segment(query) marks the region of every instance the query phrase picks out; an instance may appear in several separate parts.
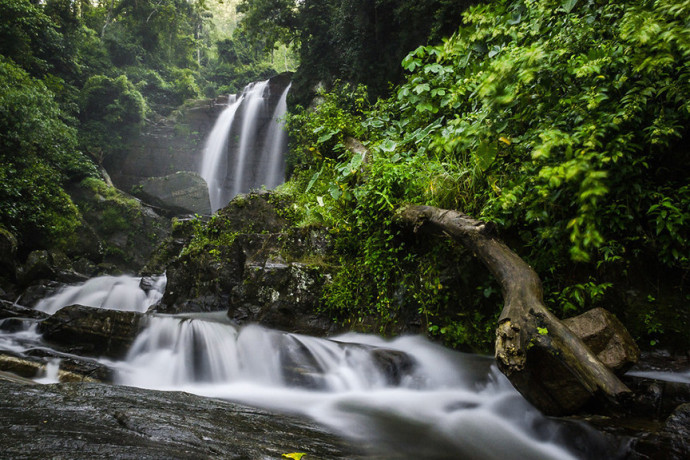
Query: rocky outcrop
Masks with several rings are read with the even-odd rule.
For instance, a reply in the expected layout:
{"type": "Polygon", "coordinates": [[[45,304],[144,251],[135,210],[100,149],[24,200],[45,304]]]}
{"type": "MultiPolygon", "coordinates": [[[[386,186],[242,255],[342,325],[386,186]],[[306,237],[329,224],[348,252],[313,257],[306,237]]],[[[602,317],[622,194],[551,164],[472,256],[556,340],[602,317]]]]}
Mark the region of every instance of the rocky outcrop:
{"type": "Polygon", "coordinates": [[[139,196],[147,202],[168,210],[173,214],[192,214],[211,215],[211,210],[207,184],[202,177],[195,173],[186,171],[182,171],[166,176],[149,178],[142,180],[139,196]]]}
{"type": "MultiPolygon", "coordinates": [[[[69,189],[71,196],[79,208],[84,221],[74,236],[74,240],[66,252],[72,260],[85,259],[97,264],[97,273],[111,273],[117,270],[138,270],[147,263],[153,250],[170,234],[170,219],[159,214],[151,207],[129,195],[96,179],[87,179],[69,189]]],[[[97,274],[92,272],[89,276],[97,274]]]]}
{"type": "Polygon", "coordinates": [[[58,350],[90,356],[105,356],[116,359],[123,358],[141,329],[142,313],[110,310],[75,305],[61,309],[39,324],[39,329],[45,340],[57,346],[58,350]]]}
{"type": "Polygon", "coordinates": [[[331,276],[332,267],[329,263],[329,240],[325,230],[297,228],[288,220],[290,203],[275,193],[261,192],[238,196],[203,228],[199,222],[184,221],[177,224],[172,236],[153,259],[157,261],[146,269],[150,272],[166,271],[168,279],[166,291],[161,303],[154,310],[165,313],[228,311],[228,316],[239,324],[256,323],[286,331],[317,335],[328,335],[336,330],[330,317],[318,313],[322,305],[322,291],[331,276]]]}
{"type": "Polygon", "coordinates": [[[187,459],[210,458],[240,459],[281,458],[282,454],[296,452],[306,453],[305,459],[348,459],[367,458],[358,448],[345,442],[311,423],[298,418],[273,413],[228,402],[177,392],[160,392],[127,387],[95,384],[30,385],[0,378],[0,425],[11,428],[11,435],[0,436],[0,448],[5,458],[58,458],[187,459]]]}

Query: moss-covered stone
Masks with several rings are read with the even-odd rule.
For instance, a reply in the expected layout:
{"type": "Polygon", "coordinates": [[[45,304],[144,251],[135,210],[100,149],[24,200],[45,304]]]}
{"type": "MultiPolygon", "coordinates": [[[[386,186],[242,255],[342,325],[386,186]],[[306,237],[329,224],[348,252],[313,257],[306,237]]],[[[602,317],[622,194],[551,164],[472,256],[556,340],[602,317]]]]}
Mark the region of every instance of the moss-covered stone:
{"type": "Polygon", "coordinates": [[[145,264],[156,246],[170,234],[170,221],[136,199],[98,179],[88,178],[71,188],[70,192],[82,215],[82,225],[73,236],[71,243],[65,248],[67,255],[73,258],[84,257],[96,263],[104,262],[128,270],[137,270],[145,264]]]}

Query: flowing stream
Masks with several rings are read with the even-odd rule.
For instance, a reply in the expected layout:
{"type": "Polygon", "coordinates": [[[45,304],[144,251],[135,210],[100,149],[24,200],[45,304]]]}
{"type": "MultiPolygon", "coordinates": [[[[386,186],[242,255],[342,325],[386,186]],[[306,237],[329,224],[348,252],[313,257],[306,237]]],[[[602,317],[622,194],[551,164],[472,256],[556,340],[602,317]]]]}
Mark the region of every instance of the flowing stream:
{"type": "MultiPolygon", "coordinates": [[[[384,458],[465,459],[555,459],[612,458],[620,454],[618,445],[614,446],[599,433],[585,425],[555,421],[545,417],[527,403],[497,370],[491,358],[451,351],[419,336],[405,336],[389,341],[376,336],[351,333],[328,339],[288,333],[253,325],[239,327],[231,323],[224,312],[199,314],[147,315],[145,326],[122,361],[100,360],[115,370],[117,384],[167,391],[183,391],[209,397],[226,399],[272,410],[306,416],[367,447],[384,458]]],[[[135,277],[101,277],[66,289],[39,303],[38,308],[51,314],[69,303],[87,301],[95,307],[143,311],[163,293],[165,277],[149,279],[147,284],[135,277]]],[[[33,327],[13,334],[0,333],[0,348],[16,350],[40,338],[33,327]],[[22,341],[7,339],[21,335],[22,341]]],[[[59,362],[52,361],[38,382],[51,383],[56,381],[59,362]]]]}
{"type": "Polygon", "coordinates": [[[271,98],[269,80],[248,84],[239,96],[230,96],[227,107],[220,115],[207,139],[199,172],[208,184],[212,213],[216,211],[227,204],[236,195],[263,186],[271,189],[284,181],[284,157],[287,150],[287,137],[284,127],[284,116],[287,110],[286,98],[290,87],[285,88],[279,98],[271,98]],[[275,107],[270,107],[269,101],[277,100],[275,107]]]}

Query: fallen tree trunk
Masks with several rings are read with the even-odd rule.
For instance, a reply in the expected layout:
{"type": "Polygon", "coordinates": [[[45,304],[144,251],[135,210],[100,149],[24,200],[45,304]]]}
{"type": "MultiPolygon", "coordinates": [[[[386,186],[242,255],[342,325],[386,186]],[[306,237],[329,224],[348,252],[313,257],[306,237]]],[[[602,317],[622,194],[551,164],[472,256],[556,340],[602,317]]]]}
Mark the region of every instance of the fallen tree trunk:
{"type": "Polygon", "coordinates": [[[505,304],[496,331],[495,357],[499,368],[525,398],[545,413],[551,415],[562,415],[575,412],[595,397],[614,404],[630,397],[631,392],[590,350],[580,339],[546,308],[543,302],[543,292],[540,278],[532,268],[501,241],[490,234],[485,224],[459,212],[426,206],[408,206],[398,211],[398,222],[414,228],[415,232],[424,231],[447,236],[461,243],[474,252],[500,283],[505,304]]]}

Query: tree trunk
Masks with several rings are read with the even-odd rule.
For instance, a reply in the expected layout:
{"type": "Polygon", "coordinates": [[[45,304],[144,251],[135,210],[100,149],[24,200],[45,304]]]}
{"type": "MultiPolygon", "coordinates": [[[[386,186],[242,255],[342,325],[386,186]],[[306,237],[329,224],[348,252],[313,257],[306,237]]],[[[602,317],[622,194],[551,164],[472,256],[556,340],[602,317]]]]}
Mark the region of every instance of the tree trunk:
{"type": "Polygon", "coordinates": [[[545,413],[551,415],[562,415],[575,412],[594,397],[616,404],[631,396],[631,392],[590,350],[586,345],[544,306],[542,286],[539,276],[532,268],[502,242],[490,234],[485,224],[459,212],[424,206],[408,206],[398,211],[398,221],[405,225],[412,225],[415,231],[425,231],[450,237],[473,251],[497,279],[502,289],[504,304],[496,332],[495,356],[499,368],[525,398],[545,413]]]}

